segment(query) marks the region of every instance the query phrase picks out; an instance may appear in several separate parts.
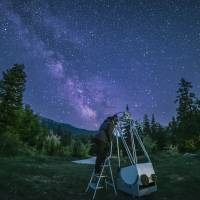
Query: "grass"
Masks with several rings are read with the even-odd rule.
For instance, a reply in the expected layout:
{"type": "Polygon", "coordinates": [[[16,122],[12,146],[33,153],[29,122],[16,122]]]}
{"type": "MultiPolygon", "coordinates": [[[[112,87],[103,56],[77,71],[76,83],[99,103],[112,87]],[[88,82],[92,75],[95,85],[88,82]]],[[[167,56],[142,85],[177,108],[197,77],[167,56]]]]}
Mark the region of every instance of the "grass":
{"type": "MultiPolygon", "coordinates": [[[[93,166],[73,164],[70,160],[56,157],[43,157],[39,156],[37,157],[27,157],[5,158],[0,158],[0,200],[68,200],[91,199],[93,193],[85,193],[85,189],[90,177],[93,166]]],[[[143,198],[149,200],[200,200],[200,153],[196,156],[171,155],[162,153],[162,154],[153,157],[153,162],[158,179],[158,192],[143,198]]],[[[97,200],[104,199],[104,200],[113,199],[119,200],[132,199],[132,198],[125,194],[119,192],[118,196],[116,198],[112,190],[106,192],[103,190],[97,192],[97,200]]]]}

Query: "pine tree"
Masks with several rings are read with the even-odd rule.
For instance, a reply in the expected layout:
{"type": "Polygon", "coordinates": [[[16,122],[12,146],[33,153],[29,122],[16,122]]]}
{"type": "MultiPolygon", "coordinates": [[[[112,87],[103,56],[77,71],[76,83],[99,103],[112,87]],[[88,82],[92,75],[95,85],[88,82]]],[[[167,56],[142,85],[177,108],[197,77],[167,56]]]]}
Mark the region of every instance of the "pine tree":
{"type": "Polygon", "coordinates": [[[192,90],[192,86],[191,82],[187,82],[186,80],[182,78],[180,81],[179,85],[179,89],[177,90],[177,94],[178,94],[176,98],[175,103],[178,103],[177,114],[177,118],[178,122],[181,122],[188,118],[188,114],[189,116],[195,108],[195,102],[196,98],[194,93],[190,92],[191,88],[192,90]]]}
{"type": "Polygon", "coordinates": [[[151,133],[150,124],[149,119],[147,114],[144,115],[143,126],[143,132],[144,136],[152,134],[151,133]]]}
{"type": "Polygon", "coordinates": [[[4,132],[8,129],[14,127],[16,122],[17,116],[16,118],[17,112],[18,110],[22,109],[23,101],[22,103],[23,97],[23,93],[25,89],[26,75],[24,71],[24,65],[16,64],[12,67],[12,68],[3,73],[3,78],[0,82],[0,97],[1,101],[0,106],[0,132],[4,132]]]}
{"type": "Polygon", "coordinates": [[[156,115],[152,114],[151,123],[151,135],[150,135],[153,140],[155,140],[157,132],[157,125],[155,120],[155,116],[156,115]]]}
{"type": "Polygon", "coordinates": [[[18,114],[17,128],[20,138],[23,143],[28,145],[31,146],[37,146],[37,143],[38,139],[42,133],[43,132],[41,124],[39,122],[38,116],[35,114],[29,105],[26,105],[24,109],[19,111],[18,114]]]}
{"type": "Polygon", "coordinates": [[[159,124],[157,126],[156,140],[157,146],[158,144],[158,149],[162,150],[165,146],[167,141],[166,140],[166,133],[164,128],[159,124]]]}
{"type": "Polygon", "coordinates": [[[181,150],[187,150],[194,149],[195,147],[195,141],[199,136],[200,129],[199,125],[198,116],[199,111],[198,109],[197,98],[196,98],[194,93],[191,92],[192,87],[191,83],[182,78],[179,84],[179,89],[177,90],[177,94],[178,94],[175,102],[178,103],[177,114],[177,127],[176,136],[180,151],[181,150]]]}
{"type": "Polygon", "coordinates": [[[171,121],[168,126],[169,134],[171,135],[169,135],[171,142],[173,145],[177,144],[177,136],[176,138],[177,132],[177,122],[175,117],[172,117],[172,121],[171,121]]]}
{"type": "Polygon", "coordinates": [[[163,127],[162,126],[159,122],[156,122],[155,117],[154,113],[153,115],[152,113],[151,123],[151,127],[150,125],[151,132],[150,136],[153,142],[157,145],[157,149],[160,150],[161,150],[165,147],[166,143],[167,143],[166,138],[165,128],[163,127]]]}
{"type": "Polygon", "coordinates": [[[135,123],[136,129],[139,135],[142,136],[143,134],[142,126],[136,119],[135,123]]]}

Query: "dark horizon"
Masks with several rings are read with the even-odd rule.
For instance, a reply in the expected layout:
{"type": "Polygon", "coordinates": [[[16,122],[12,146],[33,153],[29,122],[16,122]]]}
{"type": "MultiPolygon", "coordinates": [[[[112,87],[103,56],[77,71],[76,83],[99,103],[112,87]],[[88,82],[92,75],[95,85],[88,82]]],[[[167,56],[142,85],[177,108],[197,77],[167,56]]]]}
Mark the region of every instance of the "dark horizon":
{"type": "Polygon", "coordinates": [[[42,1],[12,0],[5,1],[0,0],[0,73],[11,67],[14,63],[24,63],[27,76],[27,82],[24,100],[24,104],[29,104],[35,112],[50,119],[88,130],[97,130],[101,122],[108,116],[120,111],[124,111],[127,103],[134,119],[142,121],[144,114],[150,115],[154,113],[156,118],[161,124],[166,125],[176,113],[176,106],[174,102],[179,81],[182,77],[193,83],[193,90],[199,98],[200,94],[200,1],[148,1],[142,0],[128,1],[106,1],[102,0],[96,1],[54,1],[46,0],[42,1]]]}

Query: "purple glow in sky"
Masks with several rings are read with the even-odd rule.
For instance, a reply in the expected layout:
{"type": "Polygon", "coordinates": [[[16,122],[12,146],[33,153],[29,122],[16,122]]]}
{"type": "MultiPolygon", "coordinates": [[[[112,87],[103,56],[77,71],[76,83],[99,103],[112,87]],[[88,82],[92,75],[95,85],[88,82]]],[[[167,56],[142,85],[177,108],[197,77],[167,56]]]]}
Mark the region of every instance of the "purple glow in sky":
{"type": "Polygon", "coordinates": [[[178,82],[182,77],[193,83],[196,94],[200,96],[200,1],[162,1],[158,0],[150,1],[142,0],[128,1],[100,0],[66,1],[36,0],[32,1],[24,0],[0,0],[0,73],[16,63],[22,63],[26,66],[27,82],[24,103],[30,104],[34,111],[39,114],[57,121],[71,124],[78,127],[88,129],[97,129],[104,118],[117,112],[123,111],[128,103],[134,119],[142,120],[144,113],[150,114],[154,113],[156,117],[162,124],[166,124],[175,113],[176,106],[174,102],[178,82]]]}

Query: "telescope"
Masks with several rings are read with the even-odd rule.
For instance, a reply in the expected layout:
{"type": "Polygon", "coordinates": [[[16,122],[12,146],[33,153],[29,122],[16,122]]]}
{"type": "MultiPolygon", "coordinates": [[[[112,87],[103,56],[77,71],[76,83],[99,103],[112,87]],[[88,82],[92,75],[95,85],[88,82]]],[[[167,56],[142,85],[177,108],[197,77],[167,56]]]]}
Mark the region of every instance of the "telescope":
{"type": "MultiPolygon", "coordinates": [[[[90,189],[94,190],[93,199],[94,200],[96,195],[97,190],[104,188],[103,183],[105,187],[110,186],[113,188],[115,194],[117,195],[117,190],[128,194],[134,197],[140,197],[145,196],[157,191],[156,177],[154,169],[152,163],[143,143],[136,128],[136,126],[129,111],[128,104],[125,112],[120,112],[115,114],[115,126],[113,132],[114,139],[111,143],[110,148],[110,152],[102,165],[101,173],[96,175],[93,169],[92,175],[86,189],[86,193],[90,189]],[[113,149],[116,146],[117,149],[117,166],[118,170],[117,173],[117,177],[113,177],[111,162],[113,149]],[[143,155],[143,161],[141,161],[139,153],[143,155]],[[97,177],[97,182],[93,184],[93,180],[97,177]],[[120,154],[123,149],[123,155],[120,154]],[[123,162],[126,158],[126,164],[123,162]],[[116,139],[116,144],[115,146],[115,141],[116,139]]],[[[91,157],[93,158],[77,161],[73,161],[76,163],[95,164],[96,157],[91,157]]]]}
{"type": "Polygon", "coordinates": [[[144,196],[157,191],[156,178],[155,172],[152,163],[143,143],[138,133],[133,120],[127,106],[126,112],[117,113],[117,119],[118,117],[117,123],[114,129],[114,134],[116,138],[117,148],[118,167],[117,184],[117,189],[135,197],[139,197],[144,196]],[[121,162],[120,147],[119,143],[120,139],[127,155],[129,164],[126,166],[122,166],[121,162]],[[140,162],[138,158],[137,151],[143,152],[146,162],[140,162]]]}

